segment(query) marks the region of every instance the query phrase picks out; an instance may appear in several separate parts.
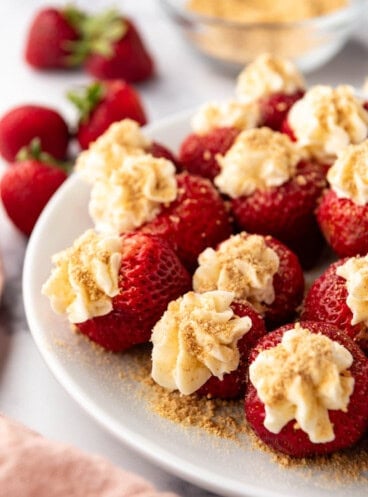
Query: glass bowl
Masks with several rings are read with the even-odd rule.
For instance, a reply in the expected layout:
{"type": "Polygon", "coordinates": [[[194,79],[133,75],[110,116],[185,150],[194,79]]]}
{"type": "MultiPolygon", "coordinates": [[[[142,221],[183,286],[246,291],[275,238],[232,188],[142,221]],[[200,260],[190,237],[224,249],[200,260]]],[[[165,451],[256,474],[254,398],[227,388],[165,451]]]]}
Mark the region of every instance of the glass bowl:
{"type": "Polygon", "coordinates": [[[179,27],[187,40],[209,59],[219,62],[235,70],[239,70],[260,54],[265,52],[291,59],[304,73],[314,70],[328,61],[343,47],[359,22],[366,17],[367,0],[350,0],[347,6],[329,14],[300,21],[280,23],[245,23],[224,20],[214,17],[197,14],[185,8],[188,0],[160,0],[161,4],[170,16],[179,27]]]}

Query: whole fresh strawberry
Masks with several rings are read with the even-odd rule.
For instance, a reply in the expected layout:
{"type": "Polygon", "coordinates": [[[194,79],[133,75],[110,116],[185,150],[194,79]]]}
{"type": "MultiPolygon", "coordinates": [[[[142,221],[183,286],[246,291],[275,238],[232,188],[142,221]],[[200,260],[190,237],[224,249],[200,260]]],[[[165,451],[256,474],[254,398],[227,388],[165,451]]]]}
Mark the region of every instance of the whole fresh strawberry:
{"type": "Polygon", "coordinates": [[[6,170],[1,179],[0,186],[0,194],[3,205],[8,216],[16,227],[28,237],[31,233],[33,228],[40,214],[50,198],[68,176],[64,166],[60,164],[47,154],[41,152],[39,143],[36,139],[32,144],[29,151],[22,151],[19,156],[19,160],[14,163],[6,170]]]}
{"type": "Polygon", "coordinates": [[[105,132],[112,123],[127,118],[133,119],[141,125],[146,124],[146,116],[142,103],[138,94],[131,86],[124,82],[119,80],[107,81],[95,82],[86,87],[82,92],[69,92],[68,97],[71,102],[76,105],[80,113],[80,118],[76,135],[79,143],[82,149],[88,148],[89,144],[97,139],[101,134],[105,132]]]}
{"type": "Polygon", "coordinates": [[[290,320],[295,316],[297,308],[301,302],[304,290],[304,276],[298,259],[294,253],[282,243],[270,236],[254,235],[242,232],[220,243],[215,249],[207,248],[199,255],[198,260],[199,265],[193,276],[193,287],[195,291],[200,293],[217,290],[224,291],[230,291],[235,294],[234,302],[238,304],[251,304],[265,319],[267,328],[271,329],[290,320]]]}
{"type": "MultiPolygon", "coordinates": [[[[352,309],[347,305],[350,302],[346,279],[338,274],[339,268],[349,261],[349,257],[338,261],[332,264],[314,281],[305,298],[302,318],[306,320],[320,321],[333,324],[346,333],[355,341],[368,353],[368,329],[367,322],[361,318],[354,321],[352,309]]],[[[350,274],[354,277],[354,271],[350,270],[350,274]]],[[[365,288],[361,297],[364,299],[365,288]]],[[[357,303],[358,301],[359,294],[357,292],[357,303]]],[[[364,265],[368,268],[368,264],[364,265]]]]}
{"type": "Polygon", "coordinates": [[[14,108],[7,112],[0,120],[0,153],[7,161],[12,162],[15,160],[18,153],[23,147],[27,147],[33,139],[39,138],[42,150],[58,160],[63,160],[66,158],[69,141],[69,132],[67,124],[58,112],[52,109],[43,106],[35,105],[24,105],[14,108]]]}
{"type": "Polygon", "coordinates": [[[247,421],[261,440],[275,450],[296,457],[309,457],[329,453],[352,446],[364,435],[368,426],[368,405],[366,401],[368,390],[368,361],[358,346],[344,333],[338,327],[322,322],[302,321],[299,323],[289,324],[262,337],[251,352],[249,362],[249,378],[245,403],[245,413],[247,421]]]}
{"type": "Polygon", "coordinates": [[[209,180],[186,173],[177,174],[178,195],[176,199],[162,208],[155,218],[141,227],[138,231],[158,234],[165,238],[170,244],[176,248],[179,257],[189,270],[193,270],[197,264],[197,257],[206,247],[215,245],[229,236],[232,230],[228,212],[224,202],[209,180]]]}
{"type": "Polygon", "coordinates": [[[239,133],[239,129],[232,127],[224,127],[222,128],[216,128],[203,135],[193,133],[188,136],[181,145],[179,153],[179,161],[183,168],[192,174],[194,174],[205,177],[211,180],[220,172],[220,167],[216,158],[217,154],[225,154],[232,145],[236,137],[239,133]]]}
{"type": "Polygon", "coordinates": [[[261,119],[262,126],[266,126],[276,131],[282,131],[283,124],[288,113],[293,104],[298,100],[303,97],[304,93],[302,89],[292,94],[276,93],[262,97],[259,100],[261,119]]]}
{"type": "Polygon", "coordinates": [[[33,20],[28,33],[25,49],[25,59],[28,64],[37,69],[61,69],[72,68],[80,63],[79,57],[76,57],[77,43],[81,38],[81,23],[84,18],[84,14],[80,11],[70,6],[62,9],[56,8],[45,8],[39,11],[33,20]]]}
{"type": "Polygon", "coordinates": [[[240,360],[238,368],[234,371],[224,375],[223,380],[221,380],[215,376],[211,376],[209,380],[196,392],[199,395],[208,396],[214,398],[233,399],[238,398],[244,395],[247,375],[249,353],[255,344],[266,332],[264,321],[260,314],[249,304],[242,304],[234,302],[231,307],[235,315],[241,317],[247,316],[251,319],[252,325],[248,332],[237,342],[237,346],[240,356],[240,360]]]}
{"type": "Polygon", "coordinates": [[[159,237],[147,234],[131,233],[124,236],[96,234],[93,230],[89,230],[74,242],[73,246],[54,257],[56,267],[43,288],[43,293],[48,296],[55,311],[68,315],[69,320],[81,332],[106,349],[117,352],[125,350],[136,344],[148,342],[150,338],[152,327],[161,316],[170,301],[190,289],[190,277],[169,245],[159,237]],[[78,288],[82,289],[82,298],[78,292],[78,288]]]}
{"type": "Polygon", "coordinates": [[[88,48],[88,54],[85,63],[85,69],[94,77],[100,79],[122,79],[128,82],[137,82],[145,80],[153,76],[154,70],[154,64],[136,27],[132,20],[122,16],[116,10],[111,10],[91,18],[84,26],[85,36],[85,43],[88,48]]]}

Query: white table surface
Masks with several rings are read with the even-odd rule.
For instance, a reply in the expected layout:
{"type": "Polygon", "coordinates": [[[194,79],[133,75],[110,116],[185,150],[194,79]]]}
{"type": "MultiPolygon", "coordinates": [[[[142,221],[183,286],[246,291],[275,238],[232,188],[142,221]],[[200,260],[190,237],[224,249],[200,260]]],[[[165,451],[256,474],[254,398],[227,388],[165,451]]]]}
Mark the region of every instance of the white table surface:
{"type": "MultiPolygon", "coordinates": [[[[6,275],[5,290],[0,311],[0,411],[20,421],[52,439],[73,444],[88,452],[99,453],[125,469],[133,471],[147,478],[161,490],[170,490],[184,497],[199,497],[213,495],[181,480],[160,469],[114,439],[94,422],[64,391],[45,366],[29,332],[23,309],[21,284],[22,266],[27,240],[13,228],[0,209],[0,247],[3,257],[6,275]]],[[[224,97],[232,94],[234,83],[232,77],[207,64],[188,47],[163,13],[155,0],[126,0],[121,2],[127,13],[136,19],[155,58],[158,70],[158,76],[155,81],[142,84],[138,87],[152,121],[162,117],[197,105],[205,100],[224,97]]],[[[28,102],[41,103],[58,108],[71,122],[75,117],[72,107],[63,99],[67,88],[86,82],[90,79],[80,72],[72,73],[35,73],[24,64],[21,57],[26,27],[35,9],[49,3],[39,0],[0,0],[0,68],[0,115],[13,106],[28,102]]],[[[336,84],[343,81],[360,88],[368,74],[368,59],[367,48],[358,41],[351,41],[333,61],[307,77],[309,83],[321,83],[336,84]]],[[[107,1],[97,0],[90,2],[79,1],[80,6],[92,4],[94,9],[112,4],[107,1]]],[[[366,38],[364,28],[359,33],[361,38],[366,38]]]]}

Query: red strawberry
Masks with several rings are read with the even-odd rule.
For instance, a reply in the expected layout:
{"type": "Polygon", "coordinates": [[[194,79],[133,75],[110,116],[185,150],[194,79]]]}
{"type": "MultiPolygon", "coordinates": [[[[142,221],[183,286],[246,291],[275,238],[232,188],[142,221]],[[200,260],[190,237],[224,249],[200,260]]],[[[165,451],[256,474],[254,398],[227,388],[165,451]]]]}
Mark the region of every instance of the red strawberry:
{"type": "Polygon", "coordinates": [[[115,81],[95,82],[90,85],[81,93],[70,92],[67,97],[76,105],[80,112],[80,120],[77,132],[77,139],[82,149],[86,149],[90,143],[94,141],[114,122],[127,118],[133,119],[142,125],[146,124],[146,116],[139,96],[131,86],[122,81],[117,80],[115,81]]]}
{"type": "Polygon", "coordinates": [[[216,159],[217,154],[224,155],[232,145],[240,131],[237,128],[229,128],[217,128],[205,135],[191,134],[187,137],[181,145],[179,153],[179,160],[185,170],[191,173],[208,178],[212,180],[220,171],[220,167],[216,159]]]}
{"type": "Polygon", "coordinates": [[[346,281],[343,277],[336,275],[336,269],[341,265],[345,263],[348,259],[347,258],[338,261],[329,266],[325,272],[319,277],[314,282],[306,296],[304,304],[304,310],[301,317],[306,320],[320,321],[333,324],[346,333],[353,339],[368,353],[368,331],[367,327],[363,322],[352,326],[351,322],[353,317],[351,310],[347,305],[347,300],[348,294],[346,286],[346,281]]]}
{"type": "Polygon", "coordinates": [[[289,136],[290,139],[295,142],[297,141],[297,139],[294,133],[294,132],[289,124],[286,116],[283,122],[282,122],[280,131],[289,136]]]}
{"type": "Polygon", "coordinates": [[[40,152],[39,144],[33,142],[31,152],[28,159],[26,153],[24,160],[17,162],[7,169],[2,177],[0,184],[0,194],[3,205],[9,217],[16,227],[26,235],[29,236],[42,210],[50,198],[67,177],[66,172],[56,164],[56,161],[46,154],[40,152]]]}
{"type": "Polygon", "coordinates": [[[177,180],[179,193],[177,199],[161,210],[154,220],[141,227],[139,231],[159,234],[167,240],[172,246],[176,246],[178,255],[184,264],[189,270],[193,270],[197,263],[197,257],[207,246],[214,246],[231,234],[232,229],[227,210],[225,204],[216,190],[209,180],[184,173],[177,175],[177,180]]]}
{"type": "Polygon", "coordinates": [[[163,158],[168,160],[175,164],[177,172],[180,172],[182,168],[180,163],[171,150],[170,150],[165,146],[160,143],[153,141],[147,151],[149,153],[153,156],[157,158],[163,158]]]}
{"type": "Polygon", "coordinates": [[[304,290],[304,275],[297,257],[290,249],[271,236],[253,235],[243,232],[220,243],[214,252],[210,250],[202,254],[199,258],[199,266],[193,277],[193,286],[196,292],[200,293],[217,290],[234,292],[236,302],[243,304],[251,303],[264,317],[268,328],[269,329],[284,323],[294,317],[296,310],[302,299],[304,290]],[[272,282],[267,278],[267,273],[260,276],[260,268],[265,264],[269,265],[273,275],[272,282]],[[269,284],[272,283],[274,300],[268,304],[263,300],[265,292],[271,297],[269,284]],[[278,261],[268,252],[267,256],[263,250],[268,247],[276,253],[278,261]],[[251,282],[242,276],[252,275],[251,282]],[[247,267],[246,273],[241,267],[247,267]],[[266,257],[269,262],[264,262],[266,257]]]}
{"type": "Polygon", "coordinates": [[[86,60],[85,67],[87,71],[96,78],[101,79],[122,79],[128,82],[136,82],[145,80],[153,76],[154,70],[154,66],[153,61],[145,46],[137,29],[131,20],[121,17],[118,12],[110,11],[110,19],[105,13],[105,19],[103,13],[100,17],[103,21],[105,28],[103,25],[90,46],[89,55],[86,60]]]}
{"type": "Polygon", "coordinates": [[[55,69],[72,67],[78,64],[78,59],[75,59],[75,42],[81,39],[80,24],[84,17],[83,13],[72,7],[68,7],[64,9],[49,8],[41,9],[33,20],[29,31],[25,49],[25,60],[32,66],[38,69],[55,69]]]}
{"type": "Polygon", "coordinates": [[[0,121],[0,154],[8,161],[13,162],[21,149],[28,146],[34,138],[38,138],[41,143],[42,150],[57,159],[62,160],[66,158],[69,139],[69,133],[67,125],[59,113],[52,109],[41,106],[31,105],[24,105],[12,109],[5,114],[0,121]]]}
{"type": "Polygon", "coordinates": [[[287,182],[277,187],[271,187],[266,190],[257,190],[250,196],[233,199],[231,203],[233,213],[236,222],[241,229],[251,233],[257,233],[265,235],[270,234],[284,243],[296,253],[304,267],[312,267],[320,253],[323,246],[323,238],[319,230],[314,214],[317,202],[326,184],[325,176],[318,164],[309,162],[299,162],[295,175],[287,182]]]}
{"type": "Polygon", "coordinates": [[[152,328],[162,315],[170,301],[175,299],[190,289],[190,277],[169,245],[160,237],[148,234],[138,233],[131,233],[122,237],[123,245],[123,255],[119,275],[119,294],[113,298],[113,311],[104,316],[94,318],[78,324],[77,328],[91,339],[105,348],[116,352],[125,350],[136,344],[148,342],[150,338],[152,328]]]}
{"type": "MultiPolygon", "coordinates": [[[[322,454],[327,454],[353,445],[363,436],[368,426],[368,404],[366,400],[368,393],[368,360],[361,351],[347,335],[334,326],[322,322],[318,323],[309,321],[300,322],[301,327],[315,333],[320,333],[343,345],[353,355],[353,363],[349,370],[354,380],[354,390],[350,397],[347,411],[337,410],[329,410],[328,414],[333,426],[335,437],[333,441],[325,443],[314,443],[310,441],[308,435],[296,426],[295,420],[291,420],[278,434],[272,433],[264,427],[265,412],[264,405],[260,399],[253,384],[249,381],[245,404],[245,413],[248,422],[259,437],[268,445],[276,450],[290,455],[294,457],[307,457],[322,454]]],[[[277,346],[281,341],[284,333],[296,326],[293,324],[289,324],[263,337],[252,351],[250,357],[250,365],[261,351],[277,346]]]]}
{"type": "Polygon", "coordinates": [[[269,96],[263,97],[259,101],[261,116],[261,121],[263,126],[266,126],[276,131],[281,131],[283,123],[292,105],[304,95],[304,91],[300,90],[293,94],[275,93],[269,96]]]}
{"type": "Polygon", "coordinates": [[[279,258],[279,268],[273,279],[273,284],[275,295],[275,300],[269,305],[265,305],[265,317],[268,328],[273,328],[291,319],[295,316],[297,308],[302,301],[304,290],[304,275],[297,256],[283,244],[276,239],[270,236],[265,236],[266,244],[276,252],[279,258]]]}
{"type": "Polygon", "coordinates": [[[248,316],[252,322],[252,326],[248,332],[236,343],[240,353],[240,361],[238,369],[228,374],[224,375],[223,380],[218,379],[217,377],[213,376],[195,393],[216,398],[231,399],[239,398],[244,394],[248,364],[248,358],[250,350],[255,344],[266,332],[263,318],[248,304],[233,303],[231,306],[236,316],[241,317],[248,316]]]}
{"type": "Polygon", "coordinates": [[[365,255],[368,251],[368,205],[359,205],[347,198],[338,198],[334,191],[330,190],[323,196],[317,211],[317,219],[320,227],[328,243],[332,248],[340,257],[360,255],[365,255]]]}

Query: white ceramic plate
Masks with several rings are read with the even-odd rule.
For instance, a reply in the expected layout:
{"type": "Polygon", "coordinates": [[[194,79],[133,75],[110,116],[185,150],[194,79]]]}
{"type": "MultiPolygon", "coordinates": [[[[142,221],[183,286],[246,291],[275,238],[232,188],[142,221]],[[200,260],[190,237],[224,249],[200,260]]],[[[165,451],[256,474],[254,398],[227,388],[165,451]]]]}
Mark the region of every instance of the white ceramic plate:
{"type": "MultiPolygon", "coordinates": [[[[327,468],[320,471],[300,468],[284,469],[273,462],[268,454],[252,449],[246,440],[242,445],[212,436],[195,429],[184,428],[154,414],[148,409],[145,401],[134,393],[136,386],[131,380],[119,378],[119,373],[124,367],[124,355],[98,354],[92,345],[71,332],[66,321],[52,312],[47,299],[41,295],[41,286],[50,273],[52,254],[70,245],[91,223],[87,210],[89,189],[75,174],[58,191],[42,214],[29,242],[24,269],[23,290],[25,307],[29,325],[36,343],[51,371],[74,399],[100,424],[119,439],[169,471],[193,483],[226,496],[277,497],[347,497],[361,497],[366,494],[367,488],[364,484],[347,482],[343,485],[334,483],[333,472],[327,468]]],[[[189,112],[162,121],[147,128],[148,135],[175,149],[189,130],[189,112]]]]}

